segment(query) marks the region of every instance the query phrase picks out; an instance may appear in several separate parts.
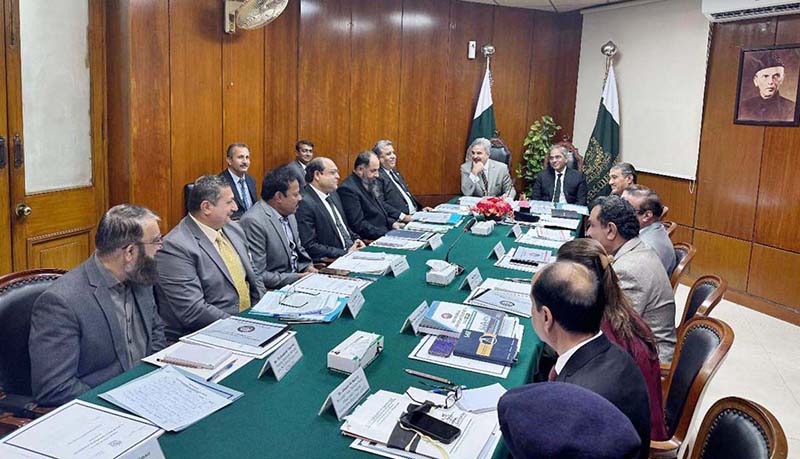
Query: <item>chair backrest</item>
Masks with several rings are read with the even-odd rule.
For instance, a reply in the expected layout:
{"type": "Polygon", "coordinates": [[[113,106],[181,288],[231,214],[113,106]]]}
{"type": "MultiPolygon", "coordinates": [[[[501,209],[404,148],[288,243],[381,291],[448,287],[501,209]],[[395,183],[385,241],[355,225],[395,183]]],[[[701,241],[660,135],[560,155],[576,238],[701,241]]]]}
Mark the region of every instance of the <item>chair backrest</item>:
{"type": "Polygon", "coordinates": [[[697,251],[691,244],[683,242],[679,242],[674,244],[673,244],[676,260],[676,265],[670,277],[670,282],[674,292],[676,289],[681,275],[694,257],[697,251]]]}
{"type": "Polygon", "coordinates": [[[733,343],[734,333],[729,325],[717,319],[702,317],[689,321],[678,330],[677,342],[673,359],[664,389],[665,420],[668,434],[673,442],[680,444],[684,439],[701,397],[711,378],[719,368],[733,343]]]}
{"type": "Polygon", "coordinates": [[[670,208],[669,207],[664,205],[662,211],[662,215],[661,213],[660,219],[663,221],[666,217],[669,212],[670,208]]]}
{"type": "Polygon", "coordinates": [[[749,459],[785,459],[788,455],[787,439],[783,429],[775,416],[763,407],[751,401],[735,397],[727,397],[718,401],[709,409],[702,422],[691,455],[691,459],[726,459],[736,457],[745,457],[749,459]]]}
{"type": "Polygon", "coordinates": [[[677,229],[679,225],[675,222],[671,221],[662,221],[662,224],[667,232],[668,236],[671,238],[674,233],[677,229]]]}
{"type": "Polygon", "coordinates": [[[194,183],[192,182],[193,183],[188,183],[184,185],[183,189],[184,205],[184,215],[188,215],[189,211],[189,200],[191,192],[194,188],[194,183]]]}
{"type": "Polygon", "coordinates": [[[722,300],[728,286],[727,281],[716,275],[707,275],[699,278],[694,282],[688,295],[680,325],[682,325],[696,316],[708,316],[713,308],[722,300]]]}
{"type": "Polygon", "coordinates": [[[13,273],[0,277],[0,385],[6,393],[31,396],[30,367],[30,359],[28,349],[28,340],[30,328],[30,321],[33,304],[39,296],[45,290],[66,271],[58,269],[40,269],[13,273]]]}
{"type": "Polygon", "coordinates": [[[498,137],[493,137],[490,141],[491,145],[490,152],[490,159],[497,161],[502,162],[511,168],[512,154],[510,150],[502,139],[498,137]]]}

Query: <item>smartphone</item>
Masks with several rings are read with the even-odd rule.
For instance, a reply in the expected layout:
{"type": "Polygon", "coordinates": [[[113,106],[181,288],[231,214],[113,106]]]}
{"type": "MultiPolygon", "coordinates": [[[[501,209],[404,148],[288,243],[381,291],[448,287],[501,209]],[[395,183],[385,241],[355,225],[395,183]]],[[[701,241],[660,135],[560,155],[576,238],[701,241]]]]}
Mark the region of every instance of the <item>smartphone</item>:
{"type": "Polygon", "coordinates": [[[407,428],[412,429],[430,437],[444,444],[450,444],[461,435],[461,430],[457,427],[451,424],[447,423],[419,410],[415,410],[407,413],[400,417],[400,424],[407,428]]]}
{"type": "Polygon", "coordinates": [[[445,357],[449,357],[453,350],[458,339],[453,337],[443,335],[439,335],[435,340],[429,349],[428,353],[435,356],[445,357]]]}

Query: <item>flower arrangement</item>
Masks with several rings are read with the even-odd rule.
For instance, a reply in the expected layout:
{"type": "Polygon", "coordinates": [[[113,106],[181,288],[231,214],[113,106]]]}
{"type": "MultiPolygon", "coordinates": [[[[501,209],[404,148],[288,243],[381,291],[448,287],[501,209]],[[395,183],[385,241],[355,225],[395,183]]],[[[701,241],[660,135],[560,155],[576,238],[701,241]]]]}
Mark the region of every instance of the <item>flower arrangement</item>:
{"type": "Polygon", "coordinates": [[[478,202],[471,210],[476,214],[484,217],[490,220],[501,220],[502,218],[513,214],[513,210],[510,204],[500,197],[487,197],[478,202]]]}

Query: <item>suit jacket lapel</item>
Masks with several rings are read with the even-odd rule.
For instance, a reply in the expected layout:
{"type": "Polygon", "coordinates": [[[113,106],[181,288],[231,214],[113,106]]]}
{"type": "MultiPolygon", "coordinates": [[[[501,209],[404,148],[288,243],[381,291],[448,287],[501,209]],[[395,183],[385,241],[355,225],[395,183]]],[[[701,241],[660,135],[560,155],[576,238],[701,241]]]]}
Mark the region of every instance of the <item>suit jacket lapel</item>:
{"type": "Polygon", "coordinates": [[[153,302],[153,295],[147,295],[148,288],[152,291],[153,286],[149,286],[137,284],[131,284],[131,291],[134,295],[135,303],[145,328],[147,342],[146,340],[147,351],[151,350],[152,336],[152,322],[149,316],[145,311],[155,311],[155,305],[153,302]],[[144,306],[152,304],[152,305],[149,309],[144,306]]]}
{"type": "Polygon", "coordinates": [[[185,221],[189,230],[197,241],[200,247],[217,266],[219,270],[223,273],[227,280],[235,287],[232,277],[220,255],[217,249],[214,245],[197,225],[192,221],[190,217],[186,217],[185,221]]]}
{"type": "Polygon", "coordinates": [[[291,250],[289,246],[289,242],[283,228],[282,224],[274,214],[267,208],[268,204],[263,203],[262,208],[263,212],[266,214],[268,223],[272,225],[274,232],[277,234],[281,241],[287,257],[291,260],[291,250]]]}
{"type": "MultiPolygon", "coordinates": [[[[308,191],[307,195],[310,196],[310,200],[314,203],[310,205],[318,206],[322,215],[326,216],[325,220],[333,234],[338,234],[338,231],[334,222],[328,213],[326,204],[322,200],[310,184],[306,185],[308,191]]],[[[332,198],[332,200],[334,203],[334,207],[337,207],[336,200],[332,198]]],[[[336,209],[339,210],[340,215],[344,215],[342,210],[336,209]]],[[[333,196],[333,193],[328,196],[333,196]]]]}
{"type": "Polygon", "coordinates": [[[580,348],[573,354],[557,377],[558,381],[566,381],[589,362],[599,354],[605,351],[611,344],[605,335],[602,335],[586,344],[580,348]]]}
{"type": "Polygon", "coordinates": [[[121,325],[116,314],[113,310],[114,304],[110,294],[109,288],[105,286],[102,275],[93,261],[89,263],[86,263],[87,275],[90,285],[94,288],[93,294],[98,303],[98,307],[100,308],[104,315],[110,330],[115,352],[124,369],[129,369],[131,365],[127,351],[127,345],[121,325]]]}

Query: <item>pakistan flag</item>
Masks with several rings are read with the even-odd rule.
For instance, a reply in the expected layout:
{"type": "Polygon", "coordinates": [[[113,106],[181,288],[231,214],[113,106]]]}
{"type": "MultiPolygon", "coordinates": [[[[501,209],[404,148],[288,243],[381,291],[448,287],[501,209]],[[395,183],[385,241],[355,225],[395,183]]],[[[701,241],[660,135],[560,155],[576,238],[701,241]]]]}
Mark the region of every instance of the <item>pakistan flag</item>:
{"type": "Polygon", "coordinates": [[[588,190],[588,202],[591,203],[596,197],[608,195],[610,191],[608,180],[609,171],[619,155],[619,104],[613,64],[609,68],[595,125],[585,155],[583,170],[586,179],[588,190]]]}

